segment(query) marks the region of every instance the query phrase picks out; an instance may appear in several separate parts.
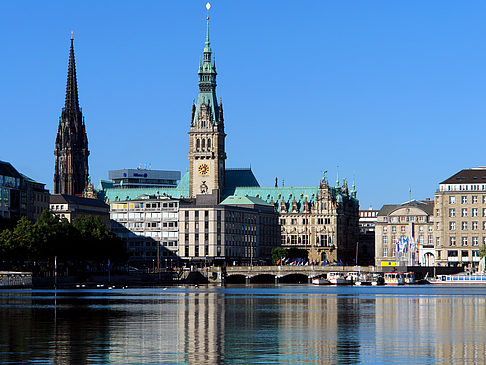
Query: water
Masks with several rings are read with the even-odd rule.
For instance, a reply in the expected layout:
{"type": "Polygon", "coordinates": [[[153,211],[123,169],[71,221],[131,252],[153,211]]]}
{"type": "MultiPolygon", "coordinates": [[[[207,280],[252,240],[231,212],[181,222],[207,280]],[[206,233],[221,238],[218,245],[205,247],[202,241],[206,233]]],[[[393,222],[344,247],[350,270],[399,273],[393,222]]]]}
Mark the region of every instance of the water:
{"type": "Polygon", "coordinates": [[[190,287],[174,287],[150,289],[45,291],[16,290],[0,291],[0,363],[73,364],[213,364],[217,363],[240,364],[312,363],[327,364],[433,364],[437,363],[476,364],[486,363],[486,287],[442,287],[438,286],[384,287],[321,287],[305,285],[282,285],[278,286],[190,287]]]}

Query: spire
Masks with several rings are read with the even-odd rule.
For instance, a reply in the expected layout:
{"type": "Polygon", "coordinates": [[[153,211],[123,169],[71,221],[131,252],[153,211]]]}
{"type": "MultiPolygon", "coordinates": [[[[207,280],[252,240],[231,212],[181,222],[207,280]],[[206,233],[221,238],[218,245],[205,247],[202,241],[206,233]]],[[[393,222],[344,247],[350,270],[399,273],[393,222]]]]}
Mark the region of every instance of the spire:
{"type": "Polygon", "coordinates": [[[207,24],[206,30],[205,45],[203,52],[203,56],[198,69],[199,83],[199,93],[196,105],[196,110],[194,116],[193,116],[191,125],[193,126],[197,124],[197,119],[202,107],[209,109],[211,123],[215,125],[222,123],[222,114],[221,116],[216,96],[216,75],[217,77],[216,69],[210,45],[209,34],[209,10],[211,6],[208,2],[206,6],[208,14],[206,18],[207,24]]]}
{"type": "Polygon", "coordinates": [[[74,52],[73,41],[74,40],[73,33],[71,33],[71,42],[69,58],[68,67],[68,71],[66,88],[65,107],[65,111],[78,111],[79,109],[78,94],[77,87],[76,72],[74,52]]]}
{"type": "Polygon", "coordinates": [[[339,181],[339,166],[337,166],[337,175],[336,184],[336,188],[338,188],[340,184],[339,181]]]}

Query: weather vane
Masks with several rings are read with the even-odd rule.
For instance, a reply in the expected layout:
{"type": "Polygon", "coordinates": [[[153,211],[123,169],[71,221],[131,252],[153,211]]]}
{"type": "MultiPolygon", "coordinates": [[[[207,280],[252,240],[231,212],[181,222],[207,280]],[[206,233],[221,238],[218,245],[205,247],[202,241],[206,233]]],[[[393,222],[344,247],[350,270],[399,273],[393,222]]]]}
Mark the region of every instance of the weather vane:
{"type": "Polygon", "coordinates": [[[209,2],[206,4],[207,14],[207,20],[209,20],[209,10],[211,6],[209,2]]]}
{"type": "Polygon", "coordinates": [[[74,31],[71,31],[71,41],[74,37],[73,38],[74,31]]]}

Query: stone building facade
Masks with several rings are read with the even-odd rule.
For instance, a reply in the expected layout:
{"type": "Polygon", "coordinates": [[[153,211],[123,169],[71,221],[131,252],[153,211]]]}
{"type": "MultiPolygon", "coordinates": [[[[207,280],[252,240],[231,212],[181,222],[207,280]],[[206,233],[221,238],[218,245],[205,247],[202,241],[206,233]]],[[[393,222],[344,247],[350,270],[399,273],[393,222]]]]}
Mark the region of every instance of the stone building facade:
{"type": "Polygon", "coordinates": [[[225,159],[226,161],[224,122],[222,104],[217,102],[216,91],[216,66],[213,59],[209,39],[209,16],[207,22],[206,39],[202,62],[199,66],[198,74],[199,78],[199,92],[196,104],[193,104],[191,121],[189,134],[190,138],[189,149],[189,167],[190,175],[189,196],[194,198],[199,194],[216,194],[215,201],[219,203],[221,194],[225,186],[225,159]]]}
{"type": "Polygon", "coordinates": [[[421,201],[414,200],[401,204],[385,205],[381,208],[378,214],[375,229],[375,265],[380,267],[393,266],[412,266],[416,265],[429,266],[435,266],[434,235],[434,202],[429,200],[421,201]],[[405,253],[397,249],[397,243],[403,247],[405,241],[409,243],[405,253]],[[410,244],[414,241],[414,245],[410,244]]]}
{"type": "Polygon", "coordinates": [[[59,119],[58,131],[56,141],[56,148],[54,152],[55,158],[54,194],[81,195],[85,189],[88,182],[88,159],[89,153],[87,136],[85,128],[85,124],[81,109],[79,106],[75,63],[73,43],[73,37],[71,37],[71,45],[69,59],[66,89],[65,105],[59,119]]]}
{"type": "Polygon", "coordinates": [[[338,183],[334,188],[329,186],[328,181],[324,178],[311,202],[307,195],[298,203],[294,195],[290,202],[280,200],[279,219],[281,231],[282,246],[286,248],[294,248],[307,250],[309,261],[319,262],[338,263],[352,263],[358,240],[358,234],[359,206],[356,200],[356,194],[354,187],[350,194],[345,182],[341,188],[338,183]]]}
{"type": "Polygon", "coordinates": [[[260,199],[252,197],[232,197],[226,199],[218,205],[206,206],[199,204],[193,204],[181,205],[179,213],[179,255],[182,259],[197,262],[211,264],[230,264],[234,263],[243,264],[270,263],[272,248],[278,245],[278,237],[279,231],[277,214],[273,206],[260,199]]]}
{"type": "Polygon", "coordinates": [[[50,211],[61,219],[66,218],[69,222],[73,222],[78,216],[90,216],[99,217],[104,224],[109,228],[110,227],[109,220],[109,206],[100,200],[75,196],[64,194],[54,194],[50,196],[50,203],[49,207],[50,211]]]}
{"type": "Polygon", "coordinates": [[[436,239],[435,244],[438,266],[447,266],[477,267],[479,261],[479,247],[486,243],[486,167],[467,169],[462,170],[440,183],[435,195],[435,231],[436,239]]]}

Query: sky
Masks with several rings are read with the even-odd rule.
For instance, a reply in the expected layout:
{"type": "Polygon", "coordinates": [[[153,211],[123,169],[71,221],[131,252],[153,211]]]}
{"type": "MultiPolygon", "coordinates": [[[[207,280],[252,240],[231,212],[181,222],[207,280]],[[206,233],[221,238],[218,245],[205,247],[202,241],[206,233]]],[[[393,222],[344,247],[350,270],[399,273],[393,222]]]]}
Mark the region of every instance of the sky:
{"type": "MultiPolygon", "coordinates": [[[[356,182],[361,209],[408,201],[410,185],[413,199],[432,198],[439,183],[463,168],[485,166],[486,97],[486,2],[436,0],[308,1],[214,0],[210,12],[210,38],[218,73],[217,97],[222,97],[225,115],[227,167],[251,167],[262,186],[274,186],[276,176],[286,186],[318,186],[324,169],[333,184],[338,176],[356,182]]],[[[0,1],[0,160],[8,161],[21,172],[53,189],[54,151],[58,122],[64,102],[71,30],[74,31],[79,100],[85,119],[90,151],[89,172],[95,185],[108,177],[108,170],[149,166],[153,169],[179,170],[183,172],[188,168],[189,128],[192,100],[197,97],[197,69],[204,45],[206,25],[206,1],[97,1],[0,1]]]]}

